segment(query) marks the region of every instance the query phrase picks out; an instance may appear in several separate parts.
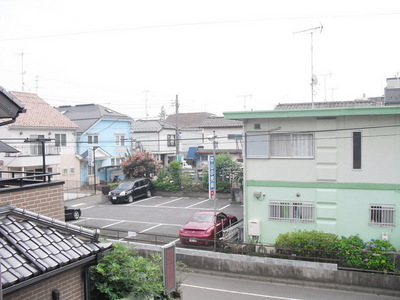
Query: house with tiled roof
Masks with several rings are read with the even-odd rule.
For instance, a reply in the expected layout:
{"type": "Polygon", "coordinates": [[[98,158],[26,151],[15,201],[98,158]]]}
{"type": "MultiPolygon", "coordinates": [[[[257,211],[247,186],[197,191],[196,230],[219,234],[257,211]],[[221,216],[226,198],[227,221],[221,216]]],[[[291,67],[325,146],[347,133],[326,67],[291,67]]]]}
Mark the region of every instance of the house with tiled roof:
{"type": "Polygon", "coordinates": [[[398,250],[400,246],[400,215],[399,211],[400,169],[400,96],[395,104],[391,98],[391,106],[373,103],[373,101],[345,101],[341,103],[312,103],[279,105],[276,110],[225,112],[224,117],[230,120],[241,120],[244,124],[245,147],[244,164],[245,240],[272,245],[280,234],[302,230],[314,230],[344,236],[358,235],[362,240],[378,239],[389,240],[398,250]]]}
{"type": "Polygon", "coordinates": [[[132,139],[131,135],[133,119],[128,116],[103,106],[95,104],[83,104],[85,105],[67,106],[56,107],[58,111],[78,126],[76,138],[76,153],[80,160],[81,182],[90,184],[109,181],[110,177],[119,176],[122,180],[123,176],[120,165],[127,153],[131,151],[132,147],[132,139]]]}
{"type": "Polygon", "coordinates": [[[78,126],[60,113],[36,94],[32,93],[18,92],[9,92],[9,94],[23,104],[25,109],[25,113],[19,115],[13,123],[0,127],[0,134],[4,142],[19,151],[15,153],[0,154],[2,163],[1,171],[24,172],[51,172],[61,174],[53,176],[55,179],[66,180],[66,186],[79,185],[79,161],[75,155],[75,136],[78,126]]]}
{"type": "Polygon", "coordinates": [[[88,268],[97,262],[107,251],[111,250],[111,244],[100,243],[98,239],[99,235],[98,230],[88,229],[45,216],[38,213],[10,205],[0,206],[0,251],[2,299],[24,300],[29,299],[64,299],[75,300],[90,299],[90,284],[88,268]]]}
{"type": "Polygon", "coordinates": [[[149,152],[154,156],[156,160],[162,162],[165,166],[176,159],[176,142],[175,138],[176,134],[176,127],[173,125],[161,120],[136,120],[132,125],[133,132],[132,136],[134,144],[134,151],[149,152]]]}

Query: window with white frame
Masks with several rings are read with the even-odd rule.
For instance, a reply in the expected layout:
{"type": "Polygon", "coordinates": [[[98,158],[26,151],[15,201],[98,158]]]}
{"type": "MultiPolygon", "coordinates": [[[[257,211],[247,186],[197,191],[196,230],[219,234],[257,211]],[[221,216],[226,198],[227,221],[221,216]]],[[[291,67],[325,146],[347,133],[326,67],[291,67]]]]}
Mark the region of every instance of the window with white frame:
{"type": "Polygon", "coordinates": [[[60,147],[60,146],[64,147],[67,146],[66,135],[67,134],[55,134],[55,146],[60,147]]]}
{"type": "Polygon", "coordinates": [[[124,158],[112,158],[111,161],[111,165],[116,166],[121,164],[124,160],[124,158]]]}
{"type": "Polygon", "coordinates": [[[270,156],[273,157],[296,158],[307,158],[314,157],[314,138],[312,133],[275,133],[270,135],[270,156]]]}
{"type": "Polygon", "coordinates": [[[74,168],[70,168],[70,174],[75,174],[75,169],[74,168]]]}
{"type": "Polygon", "coordinates": [[[98,144],[98,135],[88,135],[88,144],[98,144]]]}
{"type": "Polygon", "coordinates": [[[369,212],[370,210],[370,220],[369,224],[371,225],[378,226],[394,226],[395,224],[395,206],[393,205],[370,205],[369,212]]]}
{"type": "Polygon", "coordinates": [[[299,222],[314,222],[314,213],[315,207],[313,203],[305,202],[280,201],[271,201],[269,205],[269,219],[272,220],[284,221],[299,222]]]}
{"type": "Polygon", "coordinates": [[[167,137],[167,146],[173,146],[177,145],[175,143],[175,135],[171,134],[168,134],[167,137]]]}
{"type": "Polygon", "coordinates": [[[68,170],[69,169],[65,168],[63,170],[63,175],[68,175],[68,170]]]}
{"type": "Polygon", "coordinates": [[[125,135],[123,134],[116,134],[116,145],[119,146],[124,146],[125,144],[125,135]]]}

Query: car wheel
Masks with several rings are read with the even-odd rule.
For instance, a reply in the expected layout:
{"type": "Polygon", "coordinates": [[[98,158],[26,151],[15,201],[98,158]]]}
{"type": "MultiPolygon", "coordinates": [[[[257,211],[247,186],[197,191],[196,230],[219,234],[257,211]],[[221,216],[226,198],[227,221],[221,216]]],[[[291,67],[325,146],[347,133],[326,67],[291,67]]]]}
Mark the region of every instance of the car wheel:
{"type": "Polygon", "coordinates": [[[149,198],[153,195],[152,194],[150,190],[147,190],[146,193],[146,197],[149,198]]]}
{"type": "Polygon", "coordinates": [[[129,195],[128,198],[128,203],[132,203],[134,199],[132,195],[129,195]]]}
{"type": "Polygon", "coordinates": [[[74,211],[73,215],[73,219],[76,220],[78,220],[80,217],[80,212],[78,211],[74,211]]]}

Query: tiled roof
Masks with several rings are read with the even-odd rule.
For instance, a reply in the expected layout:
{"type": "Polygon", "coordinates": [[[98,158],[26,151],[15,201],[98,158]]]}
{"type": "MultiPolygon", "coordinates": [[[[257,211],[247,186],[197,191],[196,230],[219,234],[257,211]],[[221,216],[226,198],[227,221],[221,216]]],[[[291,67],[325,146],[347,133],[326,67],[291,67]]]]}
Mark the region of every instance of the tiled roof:
{"type": "Polygon", "coordinates": [[[157,132],[161,130],[162,129],[175,129],[175,126],[172,125],[160,120],[137,120],[132,124],[132,128],[134,132],[157,132]]]}
{"type": "Polygon", "coordinates": [[[110,120],[133,121],[129,116],[120,113],[113,110],[97,104],[83,104],[85,105],[67,106],[62,106],[55,108],[61,113],[79,126],[79,132],[85,132],[98,121],[102,119],[110,120]]]}
{"type": "Polygon", "coordinates": [[[61,114],[54,108],[38,96],[32,93],[18,92],[9,92],[23,104],[26,109],[26,113],[20,114],[14,123],[9,126],[12,127],[37,127],[73,129],[77,129],[79,127],[66,117],[61,114]]]}
{"type": "MultiPolygon", "coordinates": [[[[336,101],[318,102],[314,102],[313,106],[317,109],[328,108],[354,107],[378,106],[383,106],[382,101],[366,100],[355,100],[353,101],[336,101]]],[[[275,110],[279,110],[300,109],[312,109],[312,102],[306,102],[304,103],[288,103],[278,104],[275,108],[275,110]]]]}
{"type": "Polygon", "coordinates": [[[13,206],[9,205],[0,207],[0,248],[2,285],[3,289],[23,282],[36,276],[41,275],[87,258],[105,250],[112,246],[109,244],[102,244],[97,242],[98,236],[98,231],[88,229],[54,219],[13,206]]]}
{"type": "Polygon", "coordinates": [[[198,112],[196,113],[181,113],[170,115],[167,117],[165,121],[170,124],[178,124],[178,128],[183,128],[198,127],[198,125],[210,116],[214,115],[213,114],[205,112],[198,112]]]}
{"type": "Polygon", "coordinates": [[[243,127],[243,122],[239,120],[232,120],[226,119],[223,117],[211,116],[201,122],[198,126],[200,128],[216,128],[239,127],[243,127]]]}

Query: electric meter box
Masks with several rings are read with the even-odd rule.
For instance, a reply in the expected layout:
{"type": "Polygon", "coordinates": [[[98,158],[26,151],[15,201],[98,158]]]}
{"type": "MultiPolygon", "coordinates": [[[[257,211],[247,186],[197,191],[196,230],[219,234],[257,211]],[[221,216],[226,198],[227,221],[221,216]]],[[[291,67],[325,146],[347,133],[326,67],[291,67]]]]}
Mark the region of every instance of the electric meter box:
{"type": "Polygon", "coordinates": [[[252,220],[249,220],[248,223],[248,235],[253,236],[260,236],[261,234],[261,221],[256,219],[252,220]]]}

